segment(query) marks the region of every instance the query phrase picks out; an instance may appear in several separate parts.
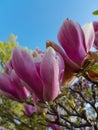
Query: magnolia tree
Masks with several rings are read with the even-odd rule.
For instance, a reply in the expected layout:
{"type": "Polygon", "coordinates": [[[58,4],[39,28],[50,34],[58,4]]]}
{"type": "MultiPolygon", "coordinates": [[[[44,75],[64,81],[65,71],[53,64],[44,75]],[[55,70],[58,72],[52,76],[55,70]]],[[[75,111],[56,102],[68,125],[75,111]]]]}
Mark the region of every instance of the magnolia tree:
{"type": "MultiPolygon", "coordinates": [[[[98,130],[98,50],[97,52],[98,44],[98,22],[94,22],[86,24],[82,27],[77,23],[71,20],[66,19],[61,26],[57,36],[60,44],[59,45],[51,41],[46,41],[46,51],[44,52],[41,50],[37,49],[33,51],[27,49],[23,47],[20,47],[16,44],[11,44],[13,40],[8,44],[1,43],[4,47],[5,48],[0,50],[4,52],[5,57],[9,57],[7,59],[2,56],[1,57],[0,89],[1,93],[0,114],[0,123],[3,128],[13,130],[14,128],[17,130],[44,130],[48,129],[55,130],[98,130]],[[9,48],[10,44],[12,48],[9,48]],[[8,46],[8,50],[6,47],[4,46],[8,46]]],[[[16,43],[14,37],[14,43],[16,43]]]]}

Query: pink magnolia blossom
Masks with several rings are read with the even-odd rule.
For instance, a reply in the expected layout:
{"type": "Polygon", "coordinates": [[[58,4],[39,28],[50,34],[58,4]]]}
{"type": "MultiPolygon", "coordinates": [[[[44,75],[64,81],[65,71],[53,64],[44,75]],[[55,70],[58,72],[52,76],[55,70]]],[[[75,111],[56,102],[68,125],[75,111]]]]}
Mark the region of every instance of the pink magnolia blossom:
{"type": "Polygon", "coordinates": [[[17,75],[14,70],[11,66],[10,64],[6,64],[6,73],[0,73],[0,90],[2,91],[3,95],[9,98],[20,101],[21,100],[28,98],[28,97],[30,94],[30,93],[22,83],[21,80],[17,75]]]}
{"type": "MultiPolygon", "coordinates": [[[[60,44],[63,48],[64,50],[63,52],[65,55],[66,62],[70,67],[73,71],[78,71],[81,66],[81,64],[88,51],[90,51],[90,50],[93,45],[94,40],[95,36],[94,33],[93,24],[91,23],[84,25],[82,29],[81,26],[77,23],[71,20],[66,19],[62,25],[59,31],[58,35],[58,39],[60,43],[60,44]]],[[[61,51],[60,49],[59,53],[61,51]]]]}
{"type": "Polygon", "coordinates": [[[64,67],[64,63],[62,58],[61,55],[56,52],[55,51],[53,48],[49,47],[46,51],[45,53],[41,53],[40,51],[36,51],[36,53],[33,53],[33,56],[28,52],[25,50],[21,48],[15,48],[13,52],[12,59],[12,64],[14,69],[17,74],[28,86],[27,86],[30,91],[35,94],[38,98],[39,99],[43,101],[49,101],[53,100],[58,96],[60,84],[63,77],[64,67]]]}

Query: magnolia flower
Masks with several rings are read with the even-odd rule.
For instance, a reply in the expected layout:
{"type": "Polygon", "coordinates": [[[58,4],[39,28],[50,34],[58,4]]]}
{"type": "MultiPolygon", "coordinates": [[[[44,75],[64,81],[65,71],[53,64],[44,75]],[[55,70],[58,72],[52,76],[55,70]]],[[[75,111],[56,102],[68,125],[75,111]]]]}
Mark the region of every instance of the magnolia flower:
{"type": "Polygon", "coordinates": [[[61,55],[56,52],[55,51],[53,48],[49,47],[44,54],[39,51],[37,51],[32,55],[28,52],[25,50],[21,48],[15,48],[13,51],[12,60],[12,64],[15,71],[20,78],[28,85],[27,87],[31,92],[35,94],[37,98],[43,101],[49,101],[53,100],[58,96],[59,90],[60,85],[63,77],[64,67],[64,63],[62,58],[61,55]]]}
{"type": "Polygon", "coordinates": [[[83,26],[83,28],[81,28],[81,26],[77,23],[73,21],[66,19],[62,25],[58,34],[58,39],[60,43],[63,48],[65,53],[65,57],[69,58],[69,61],[68,62],[66,61],[71,68],[71,69],[75,71],[79,70],[79,69],[81,66],[81,64],[83,60],[87,53],[88,52],[89,52],[93,44],[95,36],[94,33],[93,24],[91,23],[89,23],[83,26]],[[70,65],[69,63],[70,61],[70,65]]]}
{"type": "Polygon", "coordinates": [[[94,21],[93,24],[95,33],[95,37],[94,44],[95,48],[98,49],[98,22],[96,21],[94,21]]]}
{"type": "Polygon", "coordinates": [[[10,64],[7,64],[6,67],[6,73],[0,73],[0,89],[4,96],[5,96],[12,99],[17,100],[19,101],[27,98],[30,94],[30,93],[23,84],[22,84],[20,79],[15,72],[14,69],[13,70],[10,64]]]}
{"type": "Polygon", "coordinates": [[[56,51],[60,53],[69,69],[74,72],[78,71],[81,67],[82,62],[86,55],[90,50],[93,45],[94,39],[95,38],[94,31],[92,23],[89,23],[83,26],[83,28],[81,28],[81,26],[77,23],[76,23],[73,21],[66,19],[62,25],[58,34],[58,39],[60,43],[60,44],[63,48],[63,49],[59,46],[53,42],[48,41],[47,44],[47,46],[52,46],[56,51]]]}
{"type": "Polygon", "coordinates": [[[80,69],[83,63],[84,59],[86,55],[90,50],[93,44],[95,36],[94,33],[94,31],[92,23],[87,24],[83,26],[83,28],[77,23],[76,23],[73,21],[66,19],[62,25],[58,34],[58,39],[62,48],[58,45],[53,42],[49,41],[46,42],[46,46],[48,47],[50,46],[56,50],[54,51],[57,51],[63,57],[65,65],[65,70],[63,80],[63,84],[66,84],[68,87],[74,79],[75,78],[74,73],[78,72],[80,69]]]}

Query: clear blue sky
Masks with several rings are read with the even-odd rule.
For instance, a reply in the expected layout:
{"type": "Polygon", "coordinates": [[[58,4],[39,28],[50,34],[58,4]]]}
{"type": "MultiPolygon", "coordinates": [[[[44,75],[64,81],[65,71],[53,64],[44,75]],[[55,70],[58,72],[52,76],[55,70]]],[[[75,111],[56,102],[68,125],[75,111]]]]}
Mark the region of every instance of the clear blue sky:
{"type": "Polygon", "coordinates": [[[31,49],[36,49],[34,48],[38,47],[44,50],[45,48],[45,44],[46,40],[51,40],[55,42],[57,42],[57,34],[60,27],[64,19],[67,18],[71,19],[78,22],[82,25],[86,23],[87,22],[98,20],[98,16],[93,16],[91,12],[97,9],[98,9],[98,0],[0,0],[0,40],[5,41],[9,36],[9,35],[13,33],[18,36],[17,42],[18,41],[20,45],[25,46],[26,46],[31,49]]]}

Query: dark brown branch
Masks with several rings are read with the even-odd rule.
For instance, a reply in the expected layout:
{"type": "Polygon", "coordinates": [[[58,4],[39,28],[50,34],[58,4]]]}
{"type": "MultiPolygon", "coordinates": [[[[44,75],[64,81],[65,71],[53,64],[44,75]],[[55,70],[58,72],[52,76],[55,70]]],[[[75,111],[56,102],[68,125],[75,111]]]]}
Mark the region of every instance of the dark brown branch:
{"type": "Polygon", "coordinates": [[[96,112],[97,113],[98,112],[94,104],[89,101],[90,100],[85,99],[85,98],[81,92],[73,89],[71,87],[70,90],[74,92],[79,94],[80,96],[84,101],[92,106],[96,112]]]}

